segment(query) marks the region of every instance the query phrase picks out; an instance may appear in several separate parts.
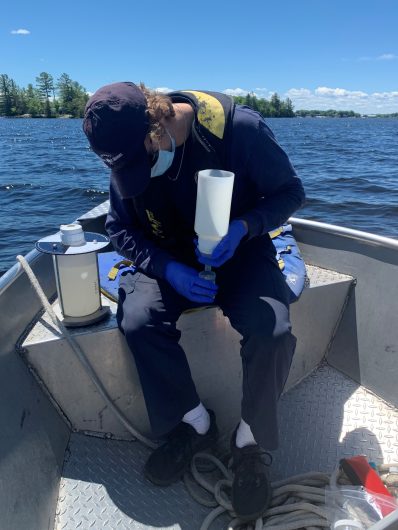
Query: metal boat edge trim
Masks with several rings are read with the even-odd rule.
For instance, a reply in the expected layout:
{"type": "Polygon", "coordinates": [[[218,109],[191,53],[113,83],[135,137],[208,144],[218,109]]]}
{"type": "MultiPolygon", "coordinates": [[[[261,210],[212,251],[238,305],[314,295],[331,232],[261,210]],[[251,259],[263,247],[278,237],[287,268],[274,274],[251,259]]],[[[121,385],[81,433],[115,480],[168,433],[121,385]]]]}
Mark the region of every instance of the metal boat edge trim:
{"type": "Polygon", "coordinates": [[[352,239],[354,239],[375,244],[396,250],[398,250],[398,239],[394,239],[389,237],[379,235],[340,226],[309,220],[292,217],[288,221],[293,224],[293,228],[307,228],[329,234],[346,236],[352,239]]]}
{"type": "MultiPolygon", "coordinates": [[[[0,295],[15,281],[25,272],[19,262],[16,261],[14,265],[4,273],[4,275],[0,277],[0,295]]],[[[26,261],[28,262],[30,266],[34,265],[38,260],[43,259],[43,254],[38,251],[34,248],[25,256],[26,261]]]]}

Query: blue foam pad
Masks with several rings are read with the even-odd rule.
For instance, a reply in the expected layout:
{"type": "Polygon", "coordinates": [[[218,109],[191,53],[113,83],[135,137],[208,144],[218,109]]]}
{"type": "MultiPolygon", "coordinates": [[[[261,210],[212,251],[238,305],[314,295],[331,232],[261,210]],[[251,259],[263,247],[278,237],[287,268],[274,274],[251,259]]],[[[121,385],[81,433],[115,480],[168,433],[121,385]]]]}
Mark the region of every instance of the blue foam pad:
{"type": "Polygon", "coordinates": [[[271,238],[276,250],[276,257],[289,289],[290,304],[298,300],[306,284],[306,280],[307,276],[305,264],[296,241],[292,233],[292,228],[290,224],[285,224],[276,231],[281,233],[271,238]]]}
{"type": "Polygon", "coordinates": [[[101,290],[103,294],[113,301],[118,302],[118,294],[119,278],[122,272],[128,270],[135,271],[135,267],[123,257],[116,252],[107,252],[98,254],[98,259],[100,283],[101,290]]]}

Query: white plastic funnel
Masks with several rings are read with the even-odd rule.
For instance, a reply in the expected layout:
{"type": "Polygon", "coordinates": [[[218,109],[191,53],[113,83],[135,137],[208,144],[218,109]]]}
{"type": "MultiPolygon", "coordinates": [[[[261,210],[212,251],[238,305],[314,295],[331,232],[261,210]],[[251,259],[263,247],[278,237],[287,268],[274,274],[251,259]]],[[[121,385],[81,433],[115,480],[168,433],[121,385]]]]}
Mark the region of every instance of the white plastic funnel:
{"type": "Polygon", "coordinates": [[[201,253],[210,255],[221,239],[227,234],[229,225],[231,204],[234,180],[234,173],[216,169],[203,170],[198,172],[198,183],[195,222],[194,229],[198,236],[198,248],[201,253]]]}

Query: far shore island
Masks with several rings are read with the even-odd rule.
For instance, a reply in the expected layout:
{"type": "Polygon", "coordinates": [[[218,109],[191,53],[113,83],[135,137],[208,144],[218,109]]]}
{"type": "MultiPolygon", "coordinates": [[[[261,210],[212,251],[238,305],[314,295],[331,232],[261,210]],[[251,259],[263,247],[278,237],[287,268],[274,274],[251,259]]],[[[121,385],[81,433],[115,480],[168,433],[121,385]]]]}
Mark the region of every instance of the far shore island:
{"type": "MultiPolygon", "coordinates": [[[[55,118],[62,119],[83,118],[84,109],[89,97],[87,90],[77,82],[72,80],[68,74],[64,73],[55,81],[52,75],[43,71],[36,79],[36,85],[30,84],[25,88],[21,88],[7,74],[0,74],[0,118],[55,118]]],[[[291,99],[282,100],[276,92],[269,99],[259,98],[252,92],[244,96],[234,96],[233,98],[236,103],[250,106],[267,118],[398,118],[398,113],[384,114],[362,114],[349,110],[309,110],[305,109],[295,110],[291,99]]]]}

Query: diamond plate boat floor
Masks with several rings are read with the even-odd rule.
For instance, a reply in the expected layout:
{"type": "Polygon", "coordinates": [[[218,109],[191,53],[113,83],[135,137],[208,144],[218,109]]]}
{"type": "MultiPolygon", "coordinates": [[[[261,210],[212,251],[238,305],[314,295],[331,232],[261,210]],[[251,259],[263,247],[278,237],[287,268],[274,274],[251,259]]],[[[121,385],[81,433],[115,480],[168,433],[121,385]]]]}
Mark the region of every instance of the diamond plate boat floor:
{"type": "MultiPolygon", "coordinates": [[[[146,529],[191,530],[198,529],[210,509],[201,506],[191,499],[182,482],[167,488],[154,487],[142,477],[142,466],[151,451],[139,443],[90,437],[73,433],[65,460],[58,501],[55,530],[146,529]]],[[[274,452],[274,462],[271,469],[272,480],[308,471],[332,471],[341,458],[362,453],[377,463],[398,461],[398,411],[364,388],[324,363],[296,386],[283,395],[280,401],[280,448],[274,452]]],[[[212,524],[212,529],[225,528],[227,519],[225,515],[212,524]]]]}

